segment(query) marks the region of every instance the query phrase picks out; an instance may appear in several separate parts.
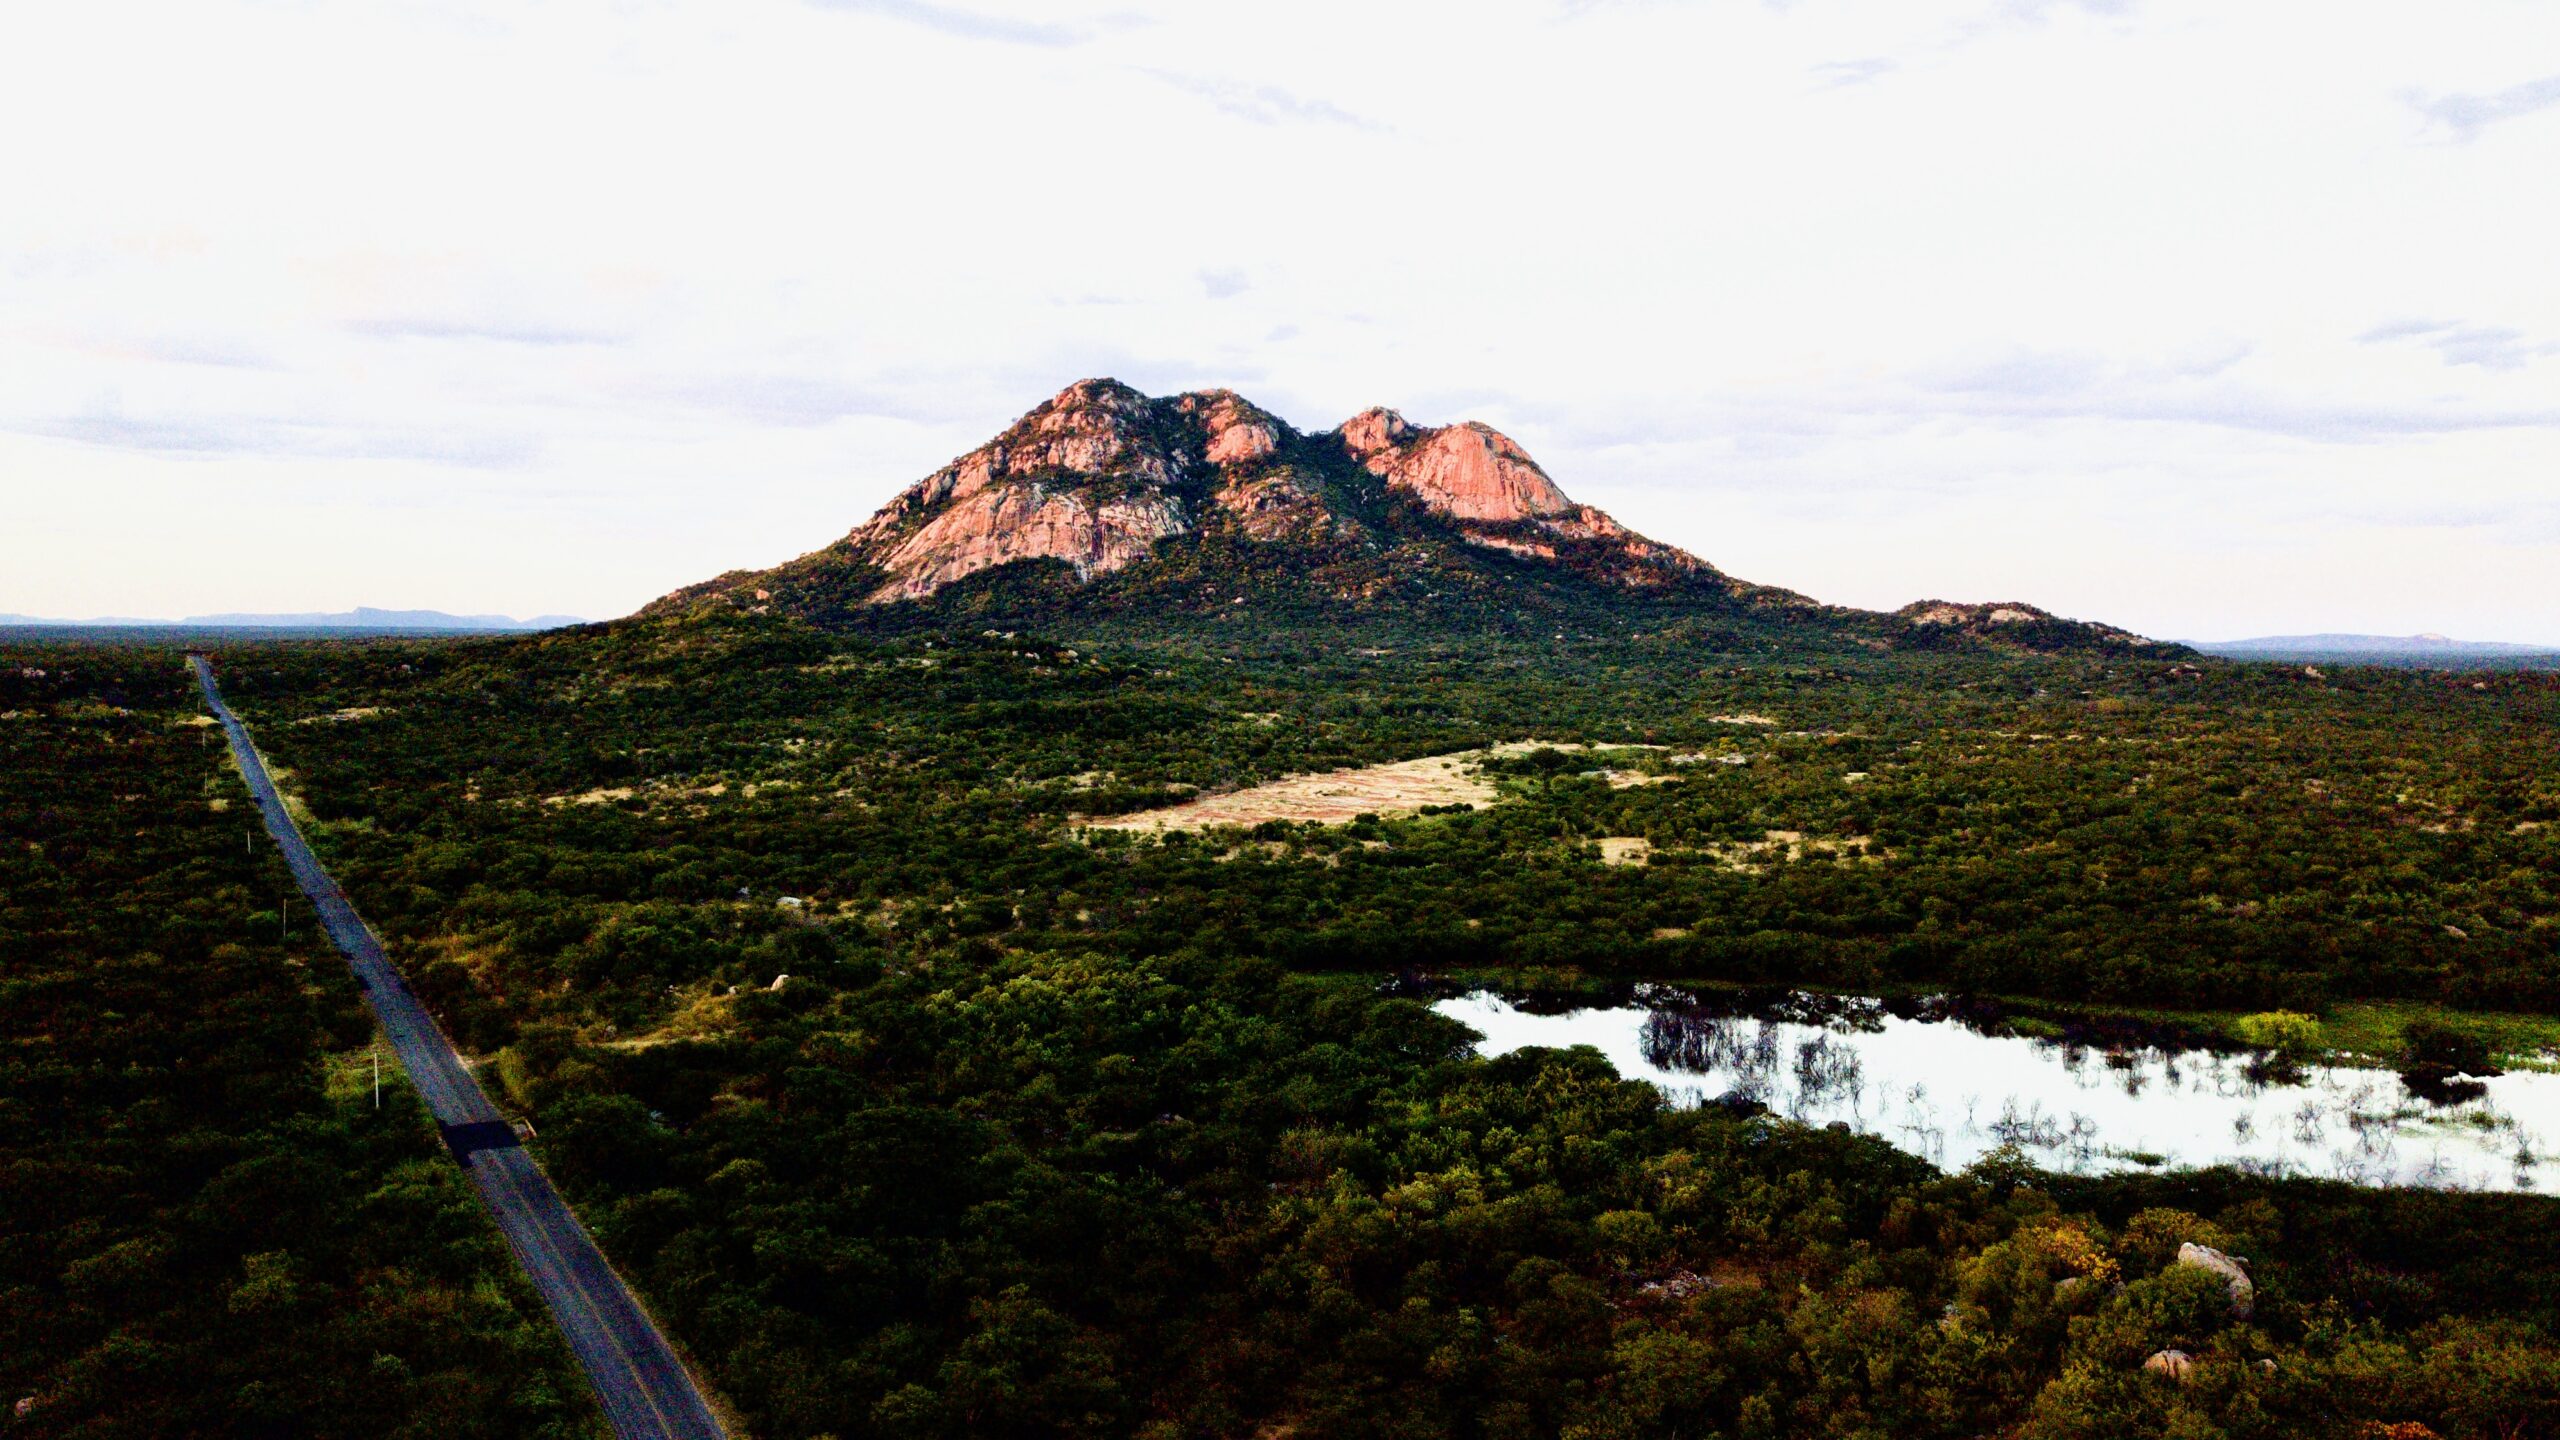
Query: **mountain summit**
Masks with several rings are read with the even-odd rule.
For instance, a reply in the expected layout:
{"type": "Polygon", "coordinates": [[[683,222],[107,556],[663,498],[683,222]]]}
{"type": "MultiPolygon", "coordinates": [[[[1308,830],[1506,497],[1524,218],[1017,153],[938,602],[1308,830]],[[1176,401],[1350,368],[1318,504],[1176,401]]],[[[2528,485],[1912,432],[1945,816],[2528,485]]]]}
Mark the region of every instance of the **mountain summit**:
{"type": "Polygon", "coordinates": [[[668,597],[677,604],[763,593],[762,603],[808,590],[820,577],[869,580],[857,601],[866,607],[927,599],[972,576],[1025,562],[1047,562],[1086,582],[1153,558],[1164,543],[1189,537],[1279,545],[1303,551],[1348,599],[1370,594],[1389,573],[1358,574],[1362,557],[1379,560],[1433,540],[1550,562],[1569,557],[1618,585],[1657,586],[1688,578],[1721,579],[1697,557],[1630,533],[1598,509],[1573,503],[1515,441],[1480,423],[1419,428],[1386,408],[1368,410],[1332,430],[1308,435],[1230,390],[1211,390],[1153,399],[1116,380],[1091,379],[1070,386],[997,436],[910,487],[834,547],[770,571],[734,574],[668,597]]]}
{"type": "Polygon", "coordinates": [[[1390,611],[1409,623],[1514,628],[1628,622],[1632,613],[1809,626],[1931,647],[1970,637],[2016,646],[2148,644],[2106,627],[1949,625],[1938,612],[1919,619],[1820,605],[1796,593],[1734,580],[1688,551],[1635,534],[1599,509],[1573,501],[1518,443],[1482,422],[1420,427],[1385,407],[1366,410],[1330,430],[1306,433],[1228,389],[1153,398],[1113,379],[1074,383],[990,440],[912,485],[834,545],[768,570],[734,572],[663,597],[650,613],[726,608],[866,626],[963,618],[1039,623],[1065,614],[1229,617],[1232,606],[1327,621],[1390,611]]]}

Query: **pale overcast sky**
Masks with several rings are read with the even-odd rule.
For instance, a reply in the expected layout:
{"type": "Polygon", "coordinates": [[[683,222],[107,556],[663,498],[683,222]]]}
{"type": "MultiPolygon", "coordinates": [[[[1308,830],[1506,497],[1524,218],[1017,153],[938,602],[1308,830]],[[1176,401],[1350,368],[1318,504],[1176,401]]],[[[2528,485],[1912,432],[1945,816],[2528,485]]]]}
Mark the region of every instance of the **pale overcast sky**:
{"type": "Polygon", "coordinates": [[[399,607],[617,615],[679,584],[814,549],[1072,379],[1110,373],[1155,393],[1228,384],[1311,430],[1384,402],[1423,422],[1484,418],[1524,442],[1568,492],[1740,575],[1870,607],[1926,598],[2021,599],[2171,637],[2347,630],[2560,642],[2560,12],[2548,3],[2165,0],[1472,0],[1456,4],[942,0],[86,4],[14,7],[0,40],[0,611],[63,615],[399,607]]]}

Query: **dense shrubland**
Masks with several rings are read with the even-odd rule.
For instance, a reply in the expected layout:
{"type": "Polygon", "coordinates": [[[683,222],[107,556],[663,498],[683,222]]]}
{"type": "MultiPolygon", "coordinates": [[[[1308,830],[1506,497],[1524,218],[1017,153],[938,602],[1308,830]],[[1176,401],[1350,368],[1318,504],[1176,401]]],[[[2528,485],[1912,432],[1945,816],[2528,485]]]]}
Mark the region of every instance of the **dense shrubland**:
{"type": "Polygon", "coordinates": [[[1122,632],[829,634],[777,621],[687,619],[506,642],[257,648],[224,657],[225,688],[317,819],[314,838],[507,1102],[539,1120],[541,1156],[759,1435],[2369,1435],[2368,1421],[2470,1436],[2550,1434],[2560,1422],[2560,1267],[2543,1199],[2364,1192],[2221,1175],[2064,1182],[2006,1161],[1944,1177],[1874,1141],[1721,1110],[1677,1113],[1585,1053],[1466,1059],[1466,1034],[1374,982],[1405,967],[1973,990],[2063,1000],[2316,1013],[2350,998],[2445,1006],[2458,1043],[2464,1006],[2560,1011],[2560,783],[2554,678],[2277,670],[2105,655],[1782,653],[1689,628],[1442,640],[1218,624],[1234,643],[1122,632]],[[1588,752],[1532,751],[1494,767],[1507,798],[1476,811],[1148,839],[1072,827],[1204,789],[1521,739],[1592,743],[1657,784],[1613,785],[1588,752]],[[2240,1255],[2259,1286],[2249,1318],[2174,1256],[2185,1241],[2240,1255]],[[1650,865],[1603,865],[1601,837],[1649,839],[1650,865]],[[2192,1357],[2183,1383],[2141,1368],[2172,1348],[2192,1357]]]}
{"type": "Polygon", "coordinates": [[[2096,660],[1851,656],[1816,665],[1728,665],[1672,639],[1362,657],[1344,648],[1221,655],[972,636],[878,641],[740,622],[654,626],[481,649],[383,649],[274,672],[285,718],[381,704],[373,719],[296,726],[274,739],[281,753],[329,772],[310,798],[322,815],[376,826],[337,843],[439,916],[522,889],[558,924],[561,907],[724,904],[738,888],[803,896],[823,911],[893,912],[902,934],[978,932],[1152,950],[1203,932],[1286,964],[1377,968],[1420,961],[1877,986],[1917,984],[2150,1005],[2301,1009],[2361,996],[2487,1008],[2560,1009],[2560,679],[2347,673],[2096,660]],[[1131,810],[1275,776],[1530,738],[1665,746],[1642,763],[1671,781],[1630,787],[1521,759],[1502,767],[1514,800],[1475,813],[1171,839],[1072,838],[1068,817],[1131,810]],[[1601,867],[1591,842],[1609,835],[1649,839],[1650,866],[1601,867]],[[1766,850],[1773,830],[1814,842],[1766,850]]]}
{"type": "Polygon", "coordinates": [[[174,652],[32,646],[0,653],[0,1286],[0,1398],[12,1436],[566,1436],[596,1434],[590,1406],[557,1338],[397,1073],[378,1113],[350,1067],[329,1085],[328,1056],[365,1045],[371,1027],[347,971],[301,916],[290,941],[277,906],[289,883],[214,735],[199,726],[192,684],[174,652]]]}

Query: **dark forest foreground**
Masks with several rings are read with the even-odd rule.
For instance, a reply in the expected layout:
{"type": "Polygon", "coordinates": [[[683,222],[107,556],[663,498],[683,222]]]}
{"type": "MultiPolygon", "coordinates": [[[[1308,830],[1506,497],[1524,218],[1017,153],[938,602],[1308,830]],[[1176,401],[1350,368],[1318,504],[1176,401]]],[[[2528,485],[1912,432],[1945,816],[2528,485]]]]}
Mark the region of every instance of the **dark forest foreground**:
{"type": "MultiPolygon", "coordinates": [[[[1412,969],[1510,973],[1540,985],[1650,976],[1987,993],[2231,1013],[2384,1000],[2462,1031],[2480,1011],[2560,1014],[2560,679],[2229,666],[2166,656],[1774,651],[1673,632],[1366,643],[1285,629],[1226,644],[1126,633],[833,635],[780,619],[688,616],[510,642],[277,646],[224,653],[223,681],[335,869],[492,1085],[539,1127],[538,1152],[618,1261],[759,1435],[2375,1435],[2560,1434],[2560,1256],[2546,1199],[2379,1192],[2227,1175],[2065,1182],[2007,1161],[1946,1177],[1876,1141],[1720,1110],[1674,1112],[1585,1052],[1469,1060],[1467,1033],[1376,983],[1412,969]],[[1284,775],[1458,751],[1537,740],[1488,768],[1501,799],[1465,811],[1145,838],[1075,825],[1284,775]],[[2239,1256],[2255,1283],[2245,1319],[2221,1278],[2175,1259],[2188,1243],[2239,1256]],[[1601,838],[1649,841],[1648,864],[1604,864],[1601,838]]],[[[306,1177],[414,1173],[435,1193],[458,1301],[408,1350],[362,1338],[285,1364],[235,1319],[156,1372],[181,1404],[343,1371],[351,1387],[465,1345],[514,1357],[517,1400],[562,1382],[488,1253],[414,1124],[397,1143],[322,1084],[321,1056],[363,1043],[343,974],[273,938],[273,898],[192,728],[175,652],[45,649],[0,666],[14,799],[5,816],[11,939],[13,1061],[39,1069],[77,1027],[212,1025],[252,1072],[284,1072],[219,1112],[306,1177]],[[123,969],[221,952],[243,1014],[123,969]],[[129,792],[165,798],[133,842],[129,792]]],[[[126,1332],[151,1344],[164,1275],[225,1316],[252,1315],[268,1236],[208,1233],[171,1198],[9,1230],[20,1391],[68,1397],[126,1332]]],[[[299,1325],[355,1325],[380,1258],[356,1241],[296,1262],[299,1325]]],[[[100,1126],[13,1128],[11,1167],[95,1165],[160,1186],[100,1126]]],[[[576,1407],[506,1412],[458,1391],[490,1432],[572,1426],[576,1407]]],[[[381,1433],[313,1408],[302,1433],[381,1433]]]]}

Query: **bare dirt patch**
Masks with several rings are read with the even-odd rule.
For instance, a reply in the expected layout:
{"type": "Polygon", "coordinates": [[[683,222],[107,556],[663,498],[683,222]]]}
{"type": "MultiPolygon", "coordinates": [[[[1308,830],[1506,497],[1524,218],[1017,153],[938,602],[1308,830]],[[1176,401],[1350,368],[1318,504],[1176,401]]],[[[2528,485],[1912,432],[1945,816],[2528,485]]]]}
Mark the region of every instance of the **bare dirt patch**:
{"type": "Polygon", "coordinates": [[[629,799],[637,792],[630,786],[600,787],[574,795],[556,795],[543,797],[542,803],[547,806],[582,805],[598,805],[629,799]]]}
{"type": "Polygon", "coordinates": [[[1201,797],[1181,804],[1084,822],[1086,828],[1130,831],[1195,830],[1224,825],[1251,826],[1273,820],[1326,824],[1349,822],[1361,814],[1408,815],[1430,805],[1488,804],[1498,797],[1495,785],[1481,774],[1482,751],[1468,751],[1314,775],[1295,776],[1248,789],[1201,797]]]}
{"type": "MultiPolygon", "coordinates": [[[[1501,798],[1495,784],[1480,772],[1486,758],[1524,754],[1545,748],[1574,753],[1596,748],[1577,742],[1515,741],[1489,747],[1319,774],[1290,777],[1246,789],[1199,797],[1179,804],[1119,816],[1086,818],[1077,822],[1081,828],[1132,831],[1196,830],[1225,825],[1250,826],[1272,820],[1324,824],[1346,823],[1365,813],[1386,817],[1414,814],[1426,806],[1487,805],[1501,798]]],[[[1613,771],[1612,783],[1655,783],[1654,777],[1613,771]]],[[[1662,746],[1629,744],[1598,747],[1609,750],[1660,750],[1662,746]]]]}
{"type": "Polygon", "coordinates": [[[1602,863],[1613,865],[1642,865],[1648,862],[1651,851],[1650,841],[1642,837],[1623,837],[1614,836],[1600,838],[1597,842],[1602,863]]]}
{"type": "Polygon", "coordinates": [[[1733,868],[1749,873],[1761,873],[1771,865],[1796,861],[1809,854],[1825,854],[1863,862],[1878,862],[1886,857],[1863,840],[1809,839],[1801,830],[1768,830],[1761,841],[1725,842],[1704,847],[1706,851],[1733,868]]]}

